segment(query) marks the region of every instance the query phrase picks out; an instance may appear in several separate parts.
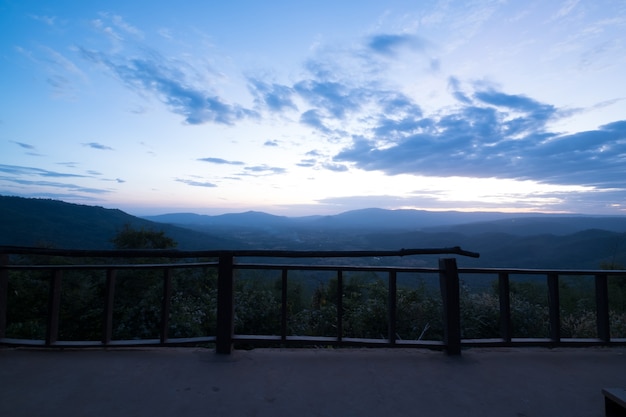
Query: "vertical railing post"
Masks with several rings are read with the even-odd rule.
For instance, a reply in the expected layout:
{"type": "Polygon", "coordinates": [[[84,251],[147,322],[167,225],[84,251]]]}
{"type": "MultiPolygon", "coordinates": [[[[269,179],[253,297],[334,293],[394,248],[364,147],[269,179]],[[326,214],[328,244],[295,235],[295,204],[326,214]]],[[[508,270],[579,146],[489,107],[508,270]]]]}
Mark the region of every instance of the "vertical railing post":
{"type": "Polygon", "coordinates": [[[163,295],[161,313],[160,343],[164,344],[167,342],[169,330],[169,321],[171,305],[172,279],[172,273],[171,268],[164,268],[163,285],[163,295]]]}
{"type": "Polygon", "coordinates": [[[456,259],[452,258],[443,258],[439,260],[439,268],[440,282],[443,310],[444,342],[446,349],[448,355],[461,355],[461,336],[460,313],[460,298],[459,279],[456,259]]]}
{"type": "Polygon", "coordinates": [[[9,261],[7,253],[0,255],[0,266],[3,268],[0,268],[0,339],[6,337],[7,316],[8,302],[8,277],[9,273],[7,268],[9,261]]]}
{"type": "Polygon", "coordinates": [[[547,277],[548,291],[549,322],[550,324],[550,340],[555,343],[560,343],[560,329],[561,325],[560,320],[560,308],[559,285],[559,278],[557,274],[550,273],[547,277]]]}
{"type": "Polygon", "coordinates": [[[116,277],[116,269],[106,269],[105,294],[104,307],[103,314],[104,318],[102,342],[104,345],[108,345],[112,339],[114,297],[116,277]]]}
{"type": "Polygon", "coordinates": [[[219,354],[228,354],[232,353],[233,343],[234,321],[234,267],[233,253],[227,253],[219,256],[218,273],[217,315],[216,342],[216,352],[219,354]]]}
{"type": "Polygon", "coordinates": [[[50,279],[50,284],[47,323],[45,344],[49,346],[57,342],[58,338],[59,319],[61,294],[61,284],[63,271],[59,269],[53,271],[53,273],[50,279]]]}
{"type": "Polygon", "coordinates": [[[343,271],[338,269],[337,274],[337,298],[336,302],[337,308],[337,339],[338,343],[341,343],[343,338],[343,271]]]}
{"type": "Polygon", "coordinates": [[[604,342],[610,342],[610,328],[609,311],[608,288],[608,284],[607,275],[603,274],[595,275],[596,314],[597,328],[597,337],[604,342]]]}
{"type": "Polygon", "coordinates": [[[286,343],[287,337],[288,311],[288,268],[282,269],[281,282],[281,340],[283,344],[286,343]]]}
{"type": "Polygon", "coordinates": [[[508,273],[501,272],[503,273],[499,273],[498,280],[499,301],[500,311],[501,336],[504,342],[510,343],[512,339],[511,319],[510,300],[510,282],[508,273]]]}
{"type": "Polygon", "coordinates": [[[390,345],[395,345],[397,336],[397,275],[396,271],[389,271],[388,298],[388,338],[390,345]]]}

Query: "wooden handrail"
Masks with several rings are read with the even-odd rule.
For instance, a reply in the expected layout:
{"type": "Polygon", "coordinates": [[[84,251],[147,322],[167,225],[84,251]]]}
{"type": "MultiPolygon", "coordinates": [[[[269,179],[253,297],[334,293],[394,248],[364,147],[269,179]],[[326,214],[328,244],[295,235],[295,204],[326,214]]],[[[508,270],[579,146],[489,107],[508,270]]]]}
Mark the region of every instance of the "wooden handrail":
{"type": "Polygon", "coordinates": [[[377,257],[399,257],[417,255],[457,255],[478,258],[480,253],[463,250],[459,247],[437,248],[402,249],[394,251],[299,251],[277,250],[215,250],[201,251],[163,250],[158,249],[150,250],[92,250],[60,249],[26,247],[16,246],[0,246],[0,254],[18,254],[75,257],[92,257],[115,258],[145,257],[182,258],[218,258],[223,256],[240,257],[298,258],[377,257]]]}

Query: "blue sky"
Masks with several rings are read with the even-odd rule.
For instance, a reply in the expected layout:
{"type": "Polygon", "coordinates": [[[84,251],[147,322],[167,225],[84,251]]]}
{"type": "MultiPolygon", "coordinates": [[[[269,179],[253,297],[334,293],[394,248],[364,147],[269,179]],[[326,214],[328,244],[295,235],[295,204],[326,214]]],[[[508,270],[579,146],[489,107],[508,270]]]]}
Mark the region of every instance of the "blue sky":
{"type": "Polygon", "coordinates": [[[626,213],[626,1],[298,1],[180,1],[175,3],[139,1],[0,1],[0,194],[48,198],[121,209],[139,215],[186,211],[210,214],[256,210],[283,215],[331,214],[365,207],[605,214],[626,213]]]}

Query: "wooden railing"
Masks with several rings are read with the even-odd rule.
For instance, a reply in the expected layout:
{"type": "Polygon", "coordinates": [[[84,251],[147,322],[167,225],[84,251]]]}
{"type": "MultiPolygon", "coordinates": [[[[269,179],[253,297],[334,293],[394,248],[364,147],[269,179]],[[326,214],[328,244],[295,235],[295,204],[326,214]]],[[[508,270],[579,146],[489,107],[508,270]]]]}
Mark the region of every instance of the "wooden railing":
{"type": "Polygon", "coordinates": [[[444,350],[450,355],[459,355],[463,347],[476,346],[567,346],[626,345],[626,339],[611,337],[609,318],[609,299],[607,279],[609,275],[626,279],[626,270],[554,270],[475,268],[458,268],[456,258],[440,258],[438,268],[423,268],[390,266],[312,265],[314,264],[247,263],[235,262],[240,258],[266,258],[270,260],[278,258],[332,258],[393,257],[424,255],[452,255],[478,257],[477,253],[465,251],[458,247],[435,249],[404,249],[396,251],[200,251],[150,250],[101,251],[59,250],[15,247],[0,247],[0,344],[18,346],[74,347],[152,345],[214,344],[218,353],[230,354],[235,343],[251,345],[315,345],[389,347],[421,347],[444,350]],[[122,270],[163,270],[162,298],[158,339],[130,340],[113,340],[114,304],[117,272],[122,270]],[[180,268],[215,268],[217,272],[217,315],[215,335],[186,338],[169,338],[172,286],[172,271],[180,268]],[[290,335],[288,329],[288,277],[290,271],[330,271],[336,273],[337,284],[336,317],[336,335],[331,337],[290,335]],[[105,273],[102,327],[102,338],[98,341],[59,341],[59,315],[61,308],[61,291],[64,272],[97,270],[105,273]],[[235,274],[236,270],[272,270],[281,272],[280,335],[253,335],[235,334],[235,274]],[[443,326],[443,340],[400,340],[397,335],[397,273],[417,273],[438,276],[440,284],[443,326]],[[388,333],[386,338],[374,339],[344,337],[343,278],[345,272],[366,271],[387,275],[388,303],[388,333]],[[47,271],[50,275],[45,340],[7,338],[7,307],[9,298],[8,289],[12,271],[47,271]],[[464,340],[461,317],[460,276],[497,277],[499,296],[500,338],[464,340]],[[514,338],[512,333],[510,277],[514,275],[544,276],[547,280],[550,334],[548,338],[514,338]],[[559,299],[559,277],[575,275],[593,276],[595,283],[597,337],[588,339],[562,339],[559,299]],[[11,262],[14,256],[28,256],[78,258],[99,258],[116,261],[99,264],[73,262],[69,264],[27,264],[11,262]],[[120,263],[138,258],[169,259],[168,263],[120,263]],[[197,259],[209,259],[200,263],[197,259]],[[172,262],[182,259],[186,262],[172,262]]]}

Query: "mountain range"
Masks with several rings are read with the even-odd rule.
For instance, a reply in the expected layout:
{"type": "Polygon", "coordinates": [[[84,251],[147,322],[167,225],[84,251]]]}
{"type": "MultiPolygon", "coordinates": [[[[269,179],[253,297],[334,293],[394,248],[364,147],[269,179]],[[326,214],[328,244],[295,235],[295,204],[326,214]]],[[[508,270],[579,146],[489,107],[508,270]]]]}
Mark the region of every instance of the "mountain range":
{"type": "Polygon", "coordinates": [[[164,232],[178,242],[178,248],[185,250],[237,249],[310,250],[397,250],[403,248],[424,248],[457,246],[482,254],[479,259],[462,258],[460,265],[488,267],[554,268],[597,269],[602,264],[626,264],[626,216],[604,216],[475,212],[436,212],[417,210],[388,210],[373,208],[346,212],[330,216],[287,217],[252,211],[211,216],[191,213],[174,213],[140,218],[116,209],[66,203],[56,200],[0,196],[0,245],[23,246],[50,246],[60,248],[93,249],[112,249],[112,238],[127,224],[133,227],[164,232]]]}
{"type": "Polygon", "coordinates": [[[605,216],[571,215],[534,213],[530,214],[487,212],[434,211],[416,210],[388,210],[376,208],[370,208],[344,212],[336,215],[295,217],[279,216],[253,211],[212,216],[189,213],[176,213],[143,217],[145,219],[160,223],[172,224],[201,229],[217,228],[292,229],[334,229],[347,230],[354,229],[380,231],[424,231],[436,233],[451,231],[467,234],[473,234],[489,232],[507,233],[524,236],[539,234],[548,234],[565,235],[589,229],[599,229],[617,232],[626,232],[626,216],[605,216]]]}

